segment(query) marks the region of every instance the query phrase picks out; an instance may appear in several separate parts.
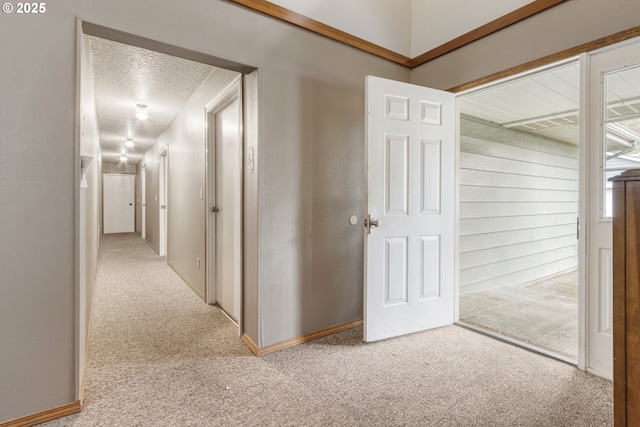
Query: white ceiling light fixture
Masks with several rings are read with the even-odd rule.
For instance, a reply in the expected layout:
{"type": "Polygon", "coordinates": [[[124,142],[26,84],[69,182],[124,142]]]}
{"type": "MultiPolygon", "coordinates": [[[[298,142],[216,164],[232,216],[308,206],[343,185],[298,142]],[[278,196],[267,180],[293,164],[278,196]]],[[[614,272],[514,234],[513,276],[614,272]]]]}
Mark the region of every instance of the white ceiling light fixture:
{"type": "Polygon", "coordinates": [[[147,119],[149,114],[148,107],[146,104],[137,104],[137,109],[136,107],[135,113],[136,117],[140,120],[145,120],[147,119]]]}
{"type": "Polygon", "coordinates": [[[120,161],[123,162],[127,162],[127,155],[125,154],[121,154],[120,157],[120,161]]]}
{"type": "Polygon", "coordinates": [[[135,144],[132,138],[126,138],[124,143],[124,147],[127,149],[133,149],[135,144]]]}

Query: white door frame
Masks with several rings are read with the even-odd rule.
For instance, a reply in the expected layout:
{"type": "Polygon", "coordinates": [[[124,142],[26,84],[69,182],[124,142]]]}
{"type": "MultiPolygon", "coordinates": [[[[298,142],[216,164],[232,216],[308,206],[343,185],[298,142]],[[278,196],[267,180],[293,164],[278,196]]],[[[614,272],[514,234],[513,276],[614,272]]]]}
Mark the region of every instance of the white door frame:
{"type": "Polygon", "coordinates": [[[589,187],[590,206],[588,212],[588,220],[583,223],[592,229],[590,236],[600,236],[599,240],[591,239],[585,249],[586,255],[593,262],[587,263],[587,277],[594,279],[588,282],[586,305],[587,314],[586,329],[586,371],[611,379],[613,375],[613,317],[612,294],[613,290],[612,275],[613,254],[611,241],[606,245],[601,243],[607,235],[613,236],[612,219],[604,216],[604,184],[602,171],[605,169],[603,149],[604,123],[606,96],[604,92],[606,75],[622,71],[631,66],[637,66],[640,62],[640,54],[638,50],[640,38],[631,39],[585,54],[585,79],[587,86],[585,99],[588,100],[584,110],[588,113],[588,125],[585,130],[585,137],[589,142],[588,161],[591,165],[592,173],[586,182],[589,187]],[[610,261],[610,265],[603,265],[604,260],[610,261]],[[603,301],[608,303],[603,307],[603,301]]]}
{"type": "MultiPolygon", "coordinates": [[[[588,161],[587,157],[588,147],[582,142],[587,141],[586,136],[587,128],[582,117],[586,117],[586,88],[587,82],[584,76],[586,72],[585,57],[586,53],[581,55],[569,58],[484,84],[467,90],[456,93],[456,98],[494,86],[525,77],[577,61],[580,65],[580,98],[578,107],[580,120],[579,170],[579,224],[586,224],[586,211],[588,204],[588,193],[585,182],[587,175],[588,161]]],[[[587,304],[586,283],[586,231],[583,226],[578,241],[578,274],[579,278],[578,289],[578,356],[577,367],[586,370],[586,335],[587,321],[586,310],[587,304]]],[[[456,304],[455,319],[459,322],[459,265],[458,261],[459,255],[459,217],[456,217],[455,237],[456,241],[456,304]]],[[[456,166],[456,212],[459,216],[459,176],[460,170],[459,162],[456,166]]],[[[537,347],[535,350],[562,360],[566,359],[537,347]]],[[[457,118],[460,114],[459,102],[457,102],[457,118]]],[[[459,141],[460,134],[458,125],[457,136],[459,141]]],[[[459,161],[459,150],[456,156],[459,161]]]]}
{"type": "Polygon", "coordinates": [[[141,238],[146,240],[146,164],[141,166],[141,238]]]}
{"type": "Polygon", "coordinates": [[[159,256],[167,256],[168,240],[168,143],[160,149],[159,156],[159,208],[159,256]]]}
{"type": "MultiPolygon", "coordinates": [[[[208,304],[213,304],[217,303],[216,294],[216,215],[211,209],[216,206],[216,144],[215,131],[216,115],[236,99],[240,100],[241,123],[240,150],[241,156],[244,160],[244,135],[242,131],[243,126],[244,106],[242,102],[242,75],[240,75],[219,94],[205,106],[206,122],[207,129],[206,134],[207,144],[206,167],[205,227],[206,243],[206,278],[205,299],[208,304]]],[[[237,320],[239,336],[243,334],[243,313],[244,307],[243,303],[244,273],[244,228],[243,223],[244,201],[244,194],[240,194],[240,258],[240,289],[238,289],[240,302],[240,312],[237,320]]],[[[238,179],[240,180],[240,188],[243,189],[244,162],[242,162],[238,179]]]]}

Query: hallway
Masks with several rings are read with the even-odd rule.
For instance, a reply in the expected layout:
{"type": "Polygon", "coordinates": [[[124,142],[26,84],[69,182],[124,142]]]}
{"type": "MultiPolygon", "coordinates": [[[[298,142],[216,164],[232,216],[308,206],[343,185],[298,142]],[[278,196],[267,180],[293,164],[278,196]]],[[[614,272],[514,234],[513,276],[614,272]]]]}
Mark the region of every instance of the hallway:
{"type": "Polygon", "coordinates": [[[258,358],[252,354],[237,336],[236,328],[217,308],[204,304],[172,271],[136,234],[103,235],[94,310],[83,413],[45,424],[49,426],[260,426],[341,426],[404,425],[461,426],[611,426],[611,383],[561,363],[454,326],[369,344],[362,343],[362,328],[356,328],[258,358]]]}

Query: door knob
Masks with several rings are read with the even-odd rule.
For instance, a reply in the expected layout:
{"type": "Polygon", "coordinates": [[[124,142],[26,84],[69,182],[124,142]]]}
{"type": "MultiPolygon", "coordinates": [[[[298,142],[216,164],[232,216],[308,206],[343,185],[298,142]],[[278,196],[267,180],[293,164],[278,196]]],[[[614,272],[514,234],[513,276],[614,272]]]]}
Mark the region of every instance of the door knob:
{"type": "Polygon", "coordinates": [[[380,226],[380,222],[379,220],[375,218],[371,218],[370,214],[368,214],[366,218],[365,218],[363,222],[364,226],[367,231],[367,234],[370,234],[371,230],[371,228],[376,228],[380,226]]]}
{"type": "Polygon", "coordinates": [[[217,213],[219,210],[219,208],[215,206],[214,206],[210,208],[210,211],[213,213],[217,213]]]}

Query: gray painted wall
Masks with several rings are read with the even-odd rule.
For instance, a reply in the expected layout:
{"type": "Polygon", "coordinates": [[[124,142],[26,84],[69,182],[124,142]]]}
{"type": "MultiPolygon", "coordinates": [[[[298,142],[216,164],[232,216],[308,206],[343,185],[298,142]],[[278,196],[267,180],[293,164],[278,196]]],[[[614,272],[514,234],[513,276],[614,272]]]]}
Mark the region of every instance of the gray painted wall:
{"type": "MultiPolygon", "coordinates": [[[[359,318],[362,310],[362,229],[346,225],[350,214],[364,215],[363,86],[366,73],[406,81],[446,88],[640,23],[640,8],[635,0],[572,0],[410,72],[404,68],[222,0],[195,0],[191,2],[132,0],[58,0],[41,17],[0,14],[0,56],[5,66],[0,74],[0,114],[0,199],[11,203],[0,203],[0,267],[3,293],[0,302],[0,417],[2,421],[42,411],[77,399],[76,332],[77,306],[75,252],[78,235],[76,220],[76,24],[77,18],[186,48],[260,67],[260,132],[259,181],[257,271],[259,283],[259,315],[255,327],[260,347],[359,318]]],[[[157,186],[157,158],[154,153],[147,158],[150,201],[157,186]]],[[[157,248],[157,237],[149,236],[149,242],[157,248]]]]}
{"type": "Polygon", "coordinates": [[[461,294],[506,285],[517,285],[576,268],[577,260],[576,219],[578,215],[578,147],[571,145],[507,129],[473,118],[463,117],[460,122],[460,288],[461,294]]]}
{"type": "Polygon", "coordinates": [[[65,7],[54,7],[44,16],[29,20],[28,24],[18,16],[3,14],[0,18],[0,56],[3,66],[0,75],[0,201],[0,265],[2,294],[0,300],[0,420],[3,421],[52,408],[75,400],[77,378],[75,325],[77,316],[75,250],[78,237],[76,219],[77,169],[76,122],[77,116],[76,89],[76,25],[74,3],[65,7]]]}
{"type": "Polygon", "coordinates": [[[104,173],[128,174],[137,174],[137,166],[132,164],[121,162],[119,163],[103,163],[102,168],[104,173]]]}

